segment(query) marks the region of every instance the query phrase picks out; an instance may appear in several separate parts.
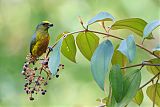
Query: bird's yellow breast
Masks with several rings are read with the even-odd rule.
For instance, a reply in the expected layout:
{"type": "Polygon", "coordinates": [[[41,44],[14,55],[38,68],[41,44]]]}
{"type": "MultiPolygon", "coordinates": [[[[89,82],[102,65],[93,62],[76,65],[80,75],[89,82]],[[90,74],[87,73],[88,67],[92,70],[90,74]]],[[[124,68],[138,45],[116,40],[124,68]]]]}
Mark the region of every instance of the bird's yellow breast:
{"type": "Polygon", "coordinates": [[[45,53],[48,47],[49,42],[50,38],[51,37],[47,34],[48,35],[41,35],[37,36],[36,40],[36,44],[34,45],[32,50],[32,54],[34,57],[38,57],[42,55],[44,53],[45,53]]]}

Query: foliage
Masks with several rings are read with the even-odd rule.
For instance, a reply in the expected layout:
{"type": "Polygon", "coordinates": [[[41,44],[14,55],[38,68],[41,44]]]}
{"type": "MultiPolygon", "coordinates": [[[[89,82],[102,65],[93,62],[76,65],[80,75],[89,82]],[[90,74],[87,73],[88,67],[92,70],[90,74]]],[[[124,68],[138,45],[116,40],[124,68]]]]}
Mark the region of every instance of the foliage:
{"type": "Polygon", "coordinates": [[[138,44],[134,39],[137,34],[142,40],[146,38],[146,39],[151,40],[153,39],[153,35],[151,34],[154,29],[159,26],[159,21],[155,21],[148,23],[142,19],[138,18],[132,18],[120,20],[116,21],[114,17],[110,14],[106,12],[100,12],[94,17],[84,26],[82,19],[80,23],[84,29],[84,30],[61,34],[58,37],[56,43],[52,46],[53,51],[48,51],[47,55],[49,55],[49,62],[48,66],[52,74],[55,75],[57,74],[57,69],[60,63],[60,47],[61,49],[61,53],[66,57],[73,62],[76,62],[75,56],[76,56],[76,45],[84,57],[90,61],[92,74],[95,81],[102,90],[106,92],[105,88],[111,86],[108,97],[106,96],[107,101],[105,106],[114,107],[123,107],[129,104],[132,100],[139,105],[143,102],[143,93],[142,88],[146,86],[150,83],[157,78],[156,84],[151,85],[147,89],[147,94],[152,101],[153,101],[153,105],[158,104],[159,97],[159,83],[158,83],[160,71],[159,67],[160,65],[160,56],[154,53],[155,51],[159,51],[159,48],[157,48],[152,51],[149,50],[142,45],[138,44]],[[136,46],[145,51],[146,55],[148,53],[155,57],[154,59],[148,60],[143,61],[138,64],[133,64],[136,54],[136,46]],[[145,66],[147,66],[147,70],[155,75],[154,77],[141,87],[140,88],[141,78],[141,69],[145,66]],[[117,30],[120,29],[127,29],[136,33],[136,35],[130,34],[126,39],[119,36],[112,35],[110,32],[112,30],[117,30]],[[89,29],[89,26],[97,22],[101,23],[102,27],[106,32],[95,31],[89,29]],[[122,41],[114,50],[114,45],[110,39],[111,37],[122,41]],[[99,45],[99,36],[104,35],[106,40],[103,40],[99,45]],[[106,20],[107,21],[112,21],[112,25],[111,27],[104,24],[106,20]],[[141,67],[138,69],[134,69],[130,70],[128,69],[134,67],[141,67]],[[106,79],[109,79],[110,84],[106,84],[106,79]],[[78,34],[74,40],[73,34],[78,34]],[[107,74],[109,74],[109,78],[105,78],[107,74]],[[126,71],[122,74],[123,69],[126,71]],[[127,58],[129,61],[128,63],[127,58]],[[112,61],[112,66],[111,64],[112,61]]]}

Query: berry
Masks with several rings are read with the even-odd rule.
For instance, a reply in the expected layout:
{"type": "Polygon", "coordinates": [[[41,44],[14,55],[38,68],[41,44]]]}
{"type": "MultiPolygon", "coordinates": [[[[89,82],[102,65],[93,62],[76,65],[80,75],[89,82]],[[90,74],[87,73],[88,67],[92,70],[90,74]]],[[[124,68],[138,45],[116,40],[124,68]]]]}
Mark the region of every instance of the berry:
{"type": "Polygon", "coordinates": [[[47,81],[46,83],[45,81],[44,86],[48,85],[47,81]]]}
{"type": "Polygon", "coordinates": [[[56,75],[56,78],[60,77],[58,76],[60,75],[56,75]]]}
{"type": "Polygon", "coordinates": [[[23,86],[27,87],[28,85],[28,83],[24,83],[26,84],[23,86]]]}
{"type": "Polygon", "coordinates": [[[28,98],[32,101],[35,99],[32,97],[28,98]]]}
{"type": "Polygon", "coordinates": [[[37,67],[35,67],[34,70],[37,70],[37,67]]]}
{"type": "Polygon", "coordinates": [[[34,93],[34,90],[32,90],[31,93],[34,93]]]}
{"type": "Polygon", "coordinates": [[[42,95],[45,95],[45,91],[44,92],[43,90],[42,95]]]}

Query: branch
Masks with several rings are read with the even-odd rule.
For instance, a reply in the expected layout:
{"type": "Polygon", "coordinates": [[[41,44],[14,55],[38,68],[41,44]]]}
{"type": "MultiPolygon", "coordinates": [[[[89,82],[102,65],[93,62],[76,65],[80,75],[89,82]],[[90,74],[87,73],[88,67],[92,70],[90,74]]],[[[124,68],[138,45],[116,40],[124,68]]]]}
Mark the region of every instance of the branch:
{"type": "MultiPolygon", "coordinates": [[[[63,36],[64,38],[71,34],[74,34],[82,32],[86,32],[87,31],[99,34],[106,35],[110,37],[112,37],[120,40],[124,40],[124,38],[113,35],[106,33],[96,31],[85,29],[86,30],[82,30],[68,33],[63,36]]],[[[137,46],[142,49],[154,56],[158,58],[160,58],[159,56],[155,54],[151,51],[141,45],[136,43],[136,47],[137,46]]],[[[51,51],[52,50],[49,50],[46,55],[47,57],[51,51]]],[[[56,42],[52,47],[53,49],[54,47],[58,42],[57,40],[56,42]]]]}
{"type": "MultiPolygon", "coordinates": [[[[72,32],[65,34],[64,34],[63,38],[66,38],[68,35],[73,34],[80,33],[81,32],[85,32],[87,30],[82,30],[78,31],[72,32]]],[[[56,41],[51,48],[52,48],[51,50],[50,48],[46,55],[46,59],[47,58],[49,54],[52,50],[56,45],[58,42],[59,41],[56,41]]]]}
{"type": "Polygon", "coordinates": [[[153,77],[147,82],[138,89],[140,89],[144,88],[144,87],[154,80],[154,79],[160,75],[160,72],[153,77]]]}
{"type": "Polygon", "coordinates": [[[129,66],[123,67],[120,68],[122,69],[131,68],[131,67],[144,66],[160,66],[160,64],[154,64],[146,63],[142,62],[141,64],[137,64],[129,66]]]}
{"type": "MultiPolygon", "coordinates": [[[[124,40],[124,38],[113,35],[109,34],[96,31],[88,30],[90,32],[97,33],[98,34],[107,35],[107,36],[115,38],[120,40],[124,40]]],[[[158,58],[160,58],[159,56],[155,54],[151,51],[147,49],[141,45],[137,43],[136,42],[136,46],[137,46],[142,49],[146,51],[152,55],[158,58]]]]}

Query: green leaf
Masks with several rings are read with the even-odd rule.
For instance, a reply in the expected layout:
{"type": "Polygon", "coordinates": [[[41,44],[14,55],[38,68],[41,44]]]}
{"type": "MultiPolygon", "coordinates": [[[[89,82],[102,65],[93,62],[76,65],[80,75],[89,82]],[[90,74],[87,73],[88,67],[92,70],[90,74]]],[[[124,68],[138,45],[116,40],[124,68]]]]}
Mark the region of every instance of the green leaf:
{"type": "Polygon", "coordinates": [[[112,94],[114,97],[117,103],[118,103],[122,100],[123,96],[123,76],[119,65],[113,65],[111,70],[110,73],[109,78],[112,89],[112,94]]]}
{"type": "Polygon", "coordinates": [[[112,44],[111,41],[107,40],[105,41],[103,41],[96,49],[91,59],[91,71],[95,80],[101,89],[104,90],[104,83],[106,75],[109,69],[109,64],[110,66],[112,56],[113,54],[114,49],[112,44]]]}
{"type": "Polygon", "coordinates": [[[121,43],[118,49],[118,50],[126,56],[129,60],[129,62],[132,62],[135,57],[136,53],[136,45],[134,40],[134,36],[133,35],[129,35],[127,38],[127,39],[121,41],[121,43]]]}
{"type": "Polygon", "coordinates": [[[153,101],[153,97],[155,95],[155,104],[159,107],[160,106],[160,83],[154,84],[148,87],[147,87],[147,90],[146,90],[147,96],[150,98],[150,100],[152,100],[153,101]],[[156,88],[156,92],[155,92],[155,88],[156,88]],[[156,85],[157,85],[157,86],[156,85]],[[157,88],[156,87],[157,87],[157,88]]]}
{"type": "MultiPolygon", "coordinates": [[[[61,51],[63,55],[73,62],[77,63],[76,62],[76,58],[75,60],[76,54],[76,50],[77,52],[74,38],[75,37],[71,34],[69,35],[65,38],[64,39],[62,43],[61,51]]],[[[62,34],[58,35],[57,40],[63,36],[69,32],[65,32],[62,34]]]]}
{"type": "Polygon", "coordinates": [[[113,57],[112,58],[112,62],[111,60],[112,64],[113,65],[118,64],[122,67],[126,66],[127,62],[127,58],[120,52],[117,50],[119,46],[120,45],[117,45],[114,51],[113,57]]]}
{"type": "Polygon", "coordinates": [[[94,33],[90,32],[83,32],[79,33],[76,39],[76,42],[79,49],[82,54],[90,61],[93,54],[99,43],[99,39],[94,33]]]}
{"type": "Polygon", "coordinates": [[[141,73],[139,69],[132,71],[131,73],[131,70],[128,74],[128,71],[124,77],[123,88],[123,96],[124,96],[122,100],[119,104],[121,107],[124,107],[126,105],[133,99],[137,92],[139,88],[141,80],[141,73]]]}
{"type": "Polygon", "coordinates": [[[159,43],[156,47],[156,48],[153,49],[153,53],[158,56],[160,57],[160,45],[159,43]]]}
{"type": "Polygon", "coordinates": [[[142,89],[138,90],[135,97],[134,96],[133,102],[134,102],[140,106],[142,102],[144,97],[142,89]]]}
{"type": "Polygon", "coordinates": [[[94,17],[90,20],[88,22],[87,26],[92,24],[96,22],[110,21],[114,21],[115,19],[112,15],[106,12],[101,12],[99,13],[94,17]]]}
{"type": "Polygon", "coordinates": [[[143,39],[148,37],[154,29],[156,29],[159,25],[160,27],[160,20],[155,20],[151,22],[146,25],[143,32],[143,39]]]}
{"type": "MultiPolygon", "coordinates": [[[[147,66],[147,70],[151,73],[155,75],[159,73],[160,71],[160,66],[147,66]]],[[[149,63],[152,64],[160,64],[160,59],[156,58],[149,60],[149,63]]]]}
{"type": "MultiPolygon", "coordinates": [[[[126,29],[130,30],[140,36],[143,37],[143,31],[145,27],[147,24],[147,22],[142,19],[138,18],[130,18],[128,19],[120,20],[115,22],[112,26],[111,29],[113,30],[122,29],[126,29]]],[[[153,39],[153,35],[152,34],[148,37],[146,38],[148,39],[153,39]]]]}
{"type": "Polygon", "coordinates": [[[49,60],[48,65],[49,69],[52,74],[52,75],[56,75],[57,74],[57,70],[59,66],[60,62],[60,49],[62,45],[63,38],[61,38],[53,49],[53,51],[51,51],[49,60]]]}

